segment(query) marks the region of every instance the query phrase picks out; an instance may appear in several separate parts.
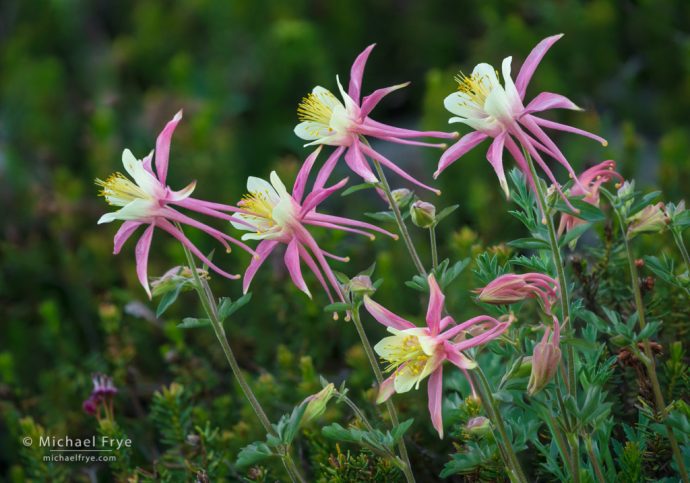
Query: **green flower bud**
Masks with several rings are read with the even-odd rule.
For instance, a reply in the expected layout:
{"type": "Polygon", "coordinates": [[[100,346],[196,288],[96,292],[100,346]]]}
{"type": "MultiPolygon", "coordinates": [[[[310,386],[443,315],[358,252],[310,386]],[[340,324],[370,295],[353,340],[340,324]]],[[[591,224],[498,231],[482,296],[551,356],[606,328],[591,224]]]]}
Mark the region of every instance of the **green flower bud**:
{"type": "Polygon", "coordinates": [[[628,227],[627,236],[631,238],[640,233],[658,233],[663,231],[667,226],[669,222],[669,218],[665,211],[665,207],[664,203],[660,202],[646,207],[643,210],[628,218],[628,227]]]}
{"type": "Polygon", "coordinates": [[[330,383],[317,393],[308,397],[305,401],[307,401],[307,406],[302,419],[303,423],[306,423],[319,417],[324,413],[328,403],[335,393],[336,392],[335,387],[332,383],[330,383]]]}
{"type": "Polygon", "coordinates": [[[373,286],[372,282],[369,276],[365,275],[357,275],[351,279],[348,285],[348,289],[349,293],[360,295],[373,295],[376,289],[373,286]]]}
{"type": "Polygon", "coordinates": [[[409,189],[403,188],[399,188],[401,189],[396,189],[391,192],[393,199],[398,206],[405,205],[412,193],[409,189]]]}
{"type": "Polygon", "coordinates": [[[415,225],[421,228],[429,228],[433,226],[435,222],[436,213],[436,209],[434,205],[430,203],[418,200],[411,205],[410,210],[412,221],[415,225]]]}
{"type": "Polygon", "coordinates": [[[478,416],[469,420],[465,426],[465,430],[470,434],[478,436],[484,436],[488,434],[491,430],[490,423],[489,419],[483,416],[478,416]]]}

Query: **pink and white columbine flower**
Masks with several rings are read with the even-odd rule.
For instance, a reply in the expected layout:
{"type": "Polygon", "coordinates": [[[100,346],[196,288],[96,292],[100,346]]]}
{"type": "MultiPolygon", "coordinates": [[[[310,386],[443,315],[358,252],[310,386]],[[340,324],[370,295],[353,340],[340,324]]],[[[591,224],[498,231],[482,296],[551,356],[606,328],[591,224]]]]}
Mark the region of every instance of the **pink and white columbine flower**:
{"type": "Polygon", "coordinates": [[[235,219],[222,211],[236,211],[236,208],[196,199],[191,196],[197,182],[192,182],[182,190],[174,191],[166,184],[171,137],[182,116],[182,110],[176,114],[159,135],[156,142],[156,149],[142,160],[137,160],[128,148],[123,151],[122,160],[125,170],[132,179],[119,172],[113,174],[104,181],[97,178],[96,184],[102,187],[101,194],[109,204],[120,208],[116,211],[105,214],[98,220],[98,224],[107,223],[117,220],[125,221],[114,236],[114,254],[118,254],[123,245],[140,226],[146,225],[146,229],[137,243],[135,251],[137,276],[150,299],[151,297],[147,273],[148,259],[154,229],[158,227],[172,235],[213,270],[225,277],[235,279],[240,276],[230,274],[217,267],[193,244],[175,224],[183,224],[200,230],[216,239],[229,251],[228,241],[252,253],[254,252],[248,246],[236,239],[188,216],[173,208],[173,206],[184,208],[203,214],[227,220],[235,219]],[[155,172],[152,165],[155,152],[155,172]]]}
{"type": "Polygon", "coordinates": [[[511,321],[501,322],[489,316],[478,316],[457,325],[451,316],[443,316],[444,296],[432,273],[428,278],[430,290],[430,298],[426,316],[427,327],[419,327],[386,309],[367,296],[363,299],[367,310],[378,322],[386,326],[393,335],[383,339],[373,348],[388,364],[387,370],[394,373],[380,386],[377,403],[382,403],[394,393],[405,393],[413,388],[418,389],[422,380],[429,376],[428,390],[429,410],[433,426],[443,439],[442,408],[442,377],[443,363],[448,360],[465,372],[476,367],[476,363],[463,354],[465,350],[484,344],[500,336],[509,326],[511,321]]]}
{"type": "Polygon", "coordinates": [[[524,274],[506,274],[498,277],[482,288],[475,291],[478,295],[478,300],[485,303],[500,305],[507,305],[520,302],[530,298],[535,298],[540,301],[546,313],[551,315],[553,306],[558,301],[558,282],[550,276],[539,273],[526,273],[524,274]]]}
{"type": "MultiPolygon", "coordinates": [[[[601,185],[614,179],[622,182],[623,178],[619,173],[615,171],[616,163],[612,159],[598,164],[584,171],[581,175],[577,177],[579,184],[574,185],[567,193],[572,197],[585,196],[581,199],[587,203],[598,207],[600,199],[600,189],[601,185]]],[[[562,213],[558,230],[558,236],[585,222],[576,216],[566,213],[562,213]]]]}
{"type": "Polygon", "coordinates": [[[305,196],[305,189],[309,174],[320,151],[320,146],[304,163],[297,176],[291,195],[275,172],[270,173],[270,182],[254,177],[249,177],[247,183],[248,194],[238,203],[240,211],[236,216],[240,220],[231,222],[236,228],[250,232],[242,235],[242,240],[261,240],[256,249],[257,256],[252,260],[245,273],[242,287],[246,293],[256,272],[277,245],[282,244],[287,246],[284,258],[285,264],[295,285],[306,294],[311,297],[301,272],[302,261],[314,274],[326,291],[329,298],[333,302],[332,287],[338,299],[343,300],[342,290],[326,258],[347,262],[347,258],[337,256],[321,249],[305,226],[310,225],[351,232],[367,236],[373,240],[375,237],[372,232],[378,232],[398,239],[396,235],[368,223],[317,212],[316,208],[328,197],[347,183],[347,177],[331,187],[324,187],[328,174],[322,169],[315,180],[312,191],[305,196]]]}
{"type": "Polygon", "coordinates": [[[542,128],[566,131],[592,138],[607,146],[606,140],[583,130],[538,117],[533,114],[555,108],[581,110],[574,103],[565,97],[555,93],[543,92],[538,95],[525,107],[523,103],[527,87],[536,68],[547,51],[563,34],[543,39],[531,52],[522,66],[515,81],[511,77],[511,57],[505,58],[502,64],[503,86],[499,80],[497,72],[491,65],[484,63],[477,65],[470,76],[460,75],[456,78],[459,85],[458,91],[446,97],[444,104],[447,110],[456,115],[450,119],[449,123],[463,123],[475,130],[464,136],[444,153],[440,159],[435,177],[462,156],[487,138],[493,139],[487,153],[487,159],[495,171],[505,195],[509,198],[509,190],[503,166],[503,152],[505,147],[515,159],[519,168],[525,175],[533,189],[535,188],[533,177],[521,150],[520,145],[529,153],[560,192],[560,187],[540,153],[544,153],[555,159],[566,168],[572,177],[576,178],[574,171],[560,150],[542,128]]]}
{"type": "Polygon", "coordinates": [[[367,182],[374,183],[379,182],[366,157],[375,158],[383,165],[410,182],[439,194],[437,189],[425,185],[372,148],[362,137],[368,136],[396,143],[445,148],[445,144],[433,144],[412,140],[420,137],[455,138],[458,134],[433,131],[419,131],[399,128],[375,121],[368,116],[377,104],[388,94],[396,90],[407,86],[410,82],[379,89],[360,100],[360,94],[364,68],[369,55],[376,44],[372,44],[357,57],[351,68],[348,92],[345,92],[338,77],[336,78],[342,101],[328,90],[320,86],[315,87],[299,104],[297,111],[300,122],[295,128],[294,133],[299,137],[310,142],[304,146],[319,145],[328,145],[337,147],[325,164],[326,172],[329,175],[344,152],[347,166],[367,182]]]}

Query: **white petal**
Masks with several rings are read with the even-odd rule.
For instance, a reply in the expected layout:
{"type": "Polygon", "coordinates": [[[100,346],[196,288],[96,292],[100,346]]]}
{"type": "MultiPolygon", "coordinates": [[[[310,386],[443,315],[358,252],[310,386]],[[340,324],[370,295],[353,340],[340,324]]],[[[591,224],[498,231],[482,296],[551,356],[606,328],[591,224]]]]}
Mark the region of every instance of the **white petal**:
{"type": "Polygon", "coordinates": [[[316,86],[311,92],[327,107],[332,110],[338,105],[344,107],[338,98],[332,93],[328,90],[320,86],[316,86]]]}
{"type": "Polygon", "coordinates": [[[522,103],[514,83],[511,76],[511,67],[512,57],[508,57],[503,60],[502,67],[502,74],[504,79],[505,91],[510,105],[512,110],[516,111],[522,107],[522,103]]]}
{"type": "Polygon", "coordinates": [[[270,172],[270,181],[281,200],[287,197],[287,199],[291,197],[286,188],[284,184],[275,171],[270,172]]]}
{"type": "Polygon", "coordinates": [[[329,126],[324,124],[312,121],[305,121],[298,124],[294,129],[294,133],[301,139],[311,141],[319,141],[333,134],[333,131],[329,129],[329,126]]]}
{"type": "Polygon", "coordinates": [[[248,192],[253,194],[260,193],[266,195],[271,202],[276,203],[281,199],[278,194],[271,184],[267,181],[257,177],[249,176],[247,182],[247,188],[248,192]]]}
{"type": "Polygon", "coordinates": [[[486,63],[480,63],[473,69],[472,76],[478,78],[487,91],[491,91],[495,87],[500,85],[499,81],[496,74],[494,67],[486,63]]]}
{"type": "Polygon", "coordinates": [[[123,165],[128,174],[132,177],[134,181],[144,192],[153,197],[159,197],[163,188],[159,181],[150,173],[145,169],[143,163],[135,158],[131,151],[128,148],[123,151],[122,159],[123,165]]]}

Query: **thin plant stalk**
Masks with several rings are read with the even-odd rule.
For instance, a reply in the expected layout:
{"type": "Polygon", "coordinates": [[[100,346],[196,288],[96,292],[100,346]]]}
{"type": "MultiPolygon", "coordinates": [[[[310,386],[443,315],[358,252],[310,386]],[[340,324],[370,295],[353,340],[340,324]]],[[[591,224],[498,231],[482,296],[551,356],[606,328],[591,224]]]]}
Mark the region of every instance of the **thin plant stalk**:
{"type": "MultiPolygon", "coordinates": [[[[621,215],[618,210],[614,210],[620,226],[626,252],[631,278],[631,287],[633,292],[638,318],[640,330],[644,330],[646,323],[645,310],[639,282],[639,275],[630,243],[627,234],[625,224],[621,215]]],[[[642,362],[645,364],[654,395],[656,408],[661,417],[662,421],[666,419],[667,415],[667,409],[661,389],[656,370],[654,355],[652,351],[649,339],[643,339],[643,347],[646,358],[642,362]]],[[[689,483],[688,474],[680,449],[672,428],[669,424],[664,423],[667,431],[667,436],[671,446],[673,455],[677,465],[679,473],[684,483],[689,483]]]]}
{"type": "MultiPolygon", "coordinates": [[[[379,366],[377,358],[362,324],[359,311],[359,307],[355,307],[352,311],[352,319],[362,343],[378,384],[379,388],[384,380],[383,374],[379,366]]],[[[408,452],[403,438],[401,438],[398,444],[399,451],[403,464],[402,469],[405,475],[406,481],[411,482],[415,481],[411,468],[408,452]]],[[[399,418],[393,401],[389,398],[385,403],[392,425],[396,428],[399,424],[399,418]]]]}
{"type": "Polygon", "coordinates": [[[436,269],[438,266],[438,252],[436,236],[435,225],[432,225],[429,229],[432,264],[433,269],[436,269]]]}
{"type": "MultiPolygon", "coordinates": [[[[393,196],[387,179],[379,161],[374,158],[372,160],[380,181],[380,185],[393,212],[400,232],[411,258],[417,270],[421,275],[426,277],[427,273],[416,250],[399,208],[393,196]]],[[[363,141],[368,143],[365,138],[363,141]]]]}
{"type": "Polygon", "coordinates": [[[585,441],[585,445],[590,456],[592,465],[596,476],[599,483],[606,483],[603,473],[595,454],[592,441],[591,435],[589,434],[584,436],[585,441]]]}
{"type": "Polygon", "coordinates": [[[686,270],[690,271],[690,255],[689,255],[683,239],[682,234],[678,229],[672,228],[671,231],[675,242],[678,248],[682,255],[684,262],[686,266],[686,270]]]}
{"type": "MultiPolygon", "coordinates": [[[[222,324],[219,319],[217,306],[208,283],[199,276],[193,256],[187,247],[183,245],[184,252],[190,269],[194,277],[196,290],[203,308],[212,325],[215,334],[220,344],[233,373],[244,395],[252,407],[257,417],[268,434],[277,436],[276,432],[262,407],[241,371],[240,367],[228,342],[226,334],[222,324]]],[[[284,466],[292,481],[301,483],[306,481],[295,464],[289,452],[289,448],[285,448],[280,456],[284,466]]]]}

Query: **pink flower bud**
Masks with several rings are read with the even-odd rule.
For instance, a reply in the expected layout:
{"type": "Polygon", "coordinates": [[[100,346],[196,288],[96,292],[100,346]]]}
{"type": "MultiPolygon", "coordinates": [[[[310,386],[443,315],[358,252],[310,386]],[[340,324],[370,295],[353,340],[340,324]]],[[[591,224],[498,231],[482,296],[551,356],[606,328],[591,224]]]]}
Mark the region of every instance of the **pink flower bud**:
{"type": "Polygon", "coordinates": [[[528,385],[528,393],[532,396],[541,390],[555,375],[558,369],[561,358],[561,351],[559,347],[560,331],[558,321],[554,320],[555,327],[553,339],[549,342],[549,337],[550,329],[547,328],[541,342],[536,345],[533,351],[532,362],[532,370],[528,385]]]}
{"type": "Polygon", "coordinates": [[[506,274],[498,277],[484,287],[475,291],[478,295],[478,300],[485,303],[500,305],[507,305],[520,302],[530,298],[538,298],[541,302],[546,313],[550,314],[553,306],[558,298],[558,284],[554,279],[546,275],[538,273],[527,273],[522,275],[512,274],[506,274]]]}
{"type": "Polygon", "coordinates": [[[649,205],[639,212],[627,219],[629,224],[627,234],[630,239],[637,234],[646,232],[657,233],[663,231],[669,223],[669,218],[665,211],[665,207],[664,203],[660,202],[654,205],[649,205]]]}
{"type": "Polygon", "coordinates": [[[429,228],[433,226],[436,220],[436,209],[434,205],[430,203],[422,201],[415,201],[410,208],[410,212],[412,221],[417,227],[424,228],[429,228]]]}

